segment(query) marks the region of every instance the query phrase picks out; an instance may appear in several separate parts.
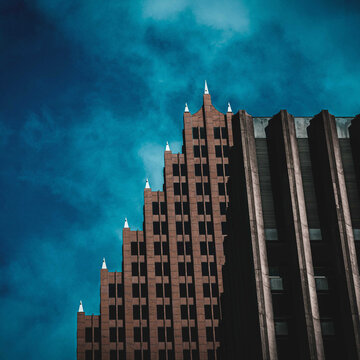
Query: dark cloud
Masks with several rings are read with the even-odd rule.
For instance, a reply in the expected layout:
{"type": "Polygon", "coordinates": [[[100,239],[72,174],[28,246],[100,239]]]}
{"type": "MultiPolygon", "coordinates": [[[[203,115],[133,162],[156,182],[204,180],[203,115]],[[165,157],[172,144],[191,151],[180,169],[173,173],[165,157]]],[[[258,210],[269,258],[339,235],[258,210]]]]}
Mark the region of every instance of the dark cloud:
{"type": "Polygon", "coordinates": [[[182,0],[175,3],[162,0],[123,1],[107,0],[68,1],[58,0],[7,0],[0,3],[0,65],[3,70],[0,85],[0,143],[2,216],[0,220],[2,241],[1,251],[0,314],[2,318],[0,358],[75,359],[76,333],[76,314],[78,302],[82,298],[87,313],[99,313],[99,269],[104,255],[111,271],[121,270],[121,234],[124,217],[128,217],[131,228],[141,228],[143,187],[147,176],[153,189],[161,189],[164,146],[168,139],[174,152],[181,150],[182,112],[187,101],[191,112],[198,111],[202,101],[203,82],[207,78],[214,105],[223,112],[229,99],[234,111],[241,107],[254,115],[271,115],[286,107],[293,115],[311,115],[326,107],[336,115],[353,115],[359,112],[360,77],[358,62],[360,49],[356,35],[360,14],[358,1],[308,1],[296,2],[248,0],[198,1],[182,0]]]}

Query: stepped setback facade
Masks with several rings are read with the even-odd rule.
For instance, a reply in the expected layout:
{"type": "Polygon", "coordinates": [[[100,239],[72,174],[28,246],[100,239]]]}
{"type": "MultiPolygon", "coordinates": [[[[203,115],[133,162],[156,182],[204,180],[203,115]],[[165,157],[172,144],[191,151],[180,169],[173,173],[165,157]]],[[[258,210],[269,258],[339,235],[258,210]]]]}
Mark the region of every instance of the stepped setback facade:
{"type": "Polygon", "coordinates": [[[167,143],[164,154],[164,191],[152,191],[148,180],[144,190],[144,219],[142,232],[131,230],[126,219],[123,231],[123,255],[122,272],[109,272],[104,259],[100,275],[100,315],[85,315],[82,303],[77,315],[77,360],[216,359],[360,359],[360,288],[358,268],[360,249],[360,116],[353,118],[336,118],[324,110],[314,117],[295,117],[283,111],[272,117],[253,117],[242,110],[233,115],[230,103],[225,114],[214,108],[206,83],[202,108],[192,115],[185,105],[182,154],[173,154],[167,143]]]}

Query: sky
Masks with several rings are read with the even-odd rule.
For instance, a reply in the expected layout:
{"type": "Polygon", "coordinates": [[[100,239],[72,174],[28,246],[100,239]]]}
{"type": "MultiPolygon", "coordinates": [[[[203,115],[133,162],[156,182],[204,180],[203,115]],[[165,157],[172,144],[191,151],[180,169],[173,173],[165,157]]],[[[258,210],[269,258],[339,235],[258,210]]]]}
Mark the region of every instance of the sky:
{"type": "Polygon", "coordinates": [[[105,256],[109,271],[121,271],[122,227],[126,216],[132,229],[142,229],[143,188],[148,177],[153,191],[162,189],[163,153],[168,140],[173,152],[181,151],[183,104],[188,103],[190,112],[195,112],[202,106],[203,80],[207,80],[213,103],[218,110],[225,112],[229,100],[234,112],[241,108],[255,116],[270,116],[285,108],[295,116],[312,116],[325,109],[337,116],[353,116],[360,112],[360,46],[359,42],[360,2],[356,0],[267,1],[253,0],[177,0],[100,0],[0,0],[0,212],[1,261],[0,266],[0,359],[76,359],[76,313],[81,299],[87,314],[99,314],[99,280],[101,264],[105,256]]]}

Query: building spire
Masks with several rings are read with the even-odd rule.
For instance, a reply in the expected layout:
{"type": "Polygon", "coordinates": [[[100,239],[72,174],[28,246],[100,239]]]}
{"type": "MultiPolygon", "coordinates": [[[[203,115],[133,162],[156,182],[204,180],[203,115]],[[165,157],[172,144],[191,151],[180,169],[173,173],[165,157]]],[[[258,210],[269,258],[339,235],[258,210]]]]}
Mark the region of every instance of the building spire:
{"type": "Polygon", "coordinates": [[[166,143],[166,147],[165,151],[171,151],[170,148],[168,141],[166,143]]]}
{"type": "Polygon", "coordinates": [[[105,258],[103,258],[102,267],[102,269],[107,269],[105,258]]]}
{"type": "Polygon", "coordinates": [[[80,301],[79,309],[78,312],[84,312],[83,308],[82,301],[80,301]]]}
{"type": "Polygon", "coordinates": [[[232,112],[232,108],[231,107],[230,102],[228,102],[228,107],[227,112],[232,112]]]}
{"type": "Polygon", "coordinates": [[[189,112],[189,109],[187,103],[185,103],[185,108],[184,112],[189,112]]]}
{"type": "Polygon", "coordinates": [[[208,85],[207,87],[207,82],[205,79],[205,85],[204,94],[209,94],[208,85]]]}
{"type": "Polygon", "coordinates": [[[125,219],[124,228],[129,228],[128,222],[126,217],[125,219]]]}
{"type": "Polygon", "coordinates": [[[145,189],[150,189],[150,186],[149,181],[150,180],[146,179],[145,189]]]}

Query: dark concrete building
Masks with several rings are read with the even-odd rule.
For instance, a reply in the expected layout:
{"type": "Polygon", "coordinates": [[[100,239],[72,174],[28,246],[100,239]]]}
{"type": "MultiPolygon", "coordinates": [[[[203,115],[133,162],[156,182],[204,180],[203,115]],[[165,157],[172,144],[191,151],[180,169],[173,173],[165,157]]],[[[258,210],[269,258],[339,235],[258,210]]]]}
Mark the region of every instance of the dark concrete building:
{"type": "Polygon", "coordinates": [[[255,119],[244,111],[240,111],[232,117],[233,139],[234,146],[230,153],[230,163],[228,223],[229,234],[224,243],[226,261],[223,274],[224,281],[222,333],[222,357],[228,359],[360,359],[360,285],[359,280],[360,230],[360,118],[336,118],[324,110],[312,118],[295,118],[286,111],[282,110],[272,118],[255,119]]]}
{"type": "Polygon", "coordinates": [[[143,231],[133,231],[125,224],[123,231],[123,257],[122,272],[108,272],[104,261],[101,271],[100,316],[85,315],[81,306],[78,313],[77,346],[77,360],[99,359],[103,360],[136,359],[219,359],[220,336],[219,325],[221,316],[220,295],[223,291],[222,268],[224,264],[223,241],[226,230],[226,211],[228,199],[226,188],[228,169],[228,150],[232,143],[231,119],[232,115],[230,104],[225,115],[216,110],[212,104],[209,92],[205,86],[202,106],[197,113],[191,115],[186,105],[184,114],[183,149],[182,154],[173,154],[167,144],[165,153],[164,182],[163,191],[152,191],[147,181],[144,193],[144,214],[143,231]]]}

